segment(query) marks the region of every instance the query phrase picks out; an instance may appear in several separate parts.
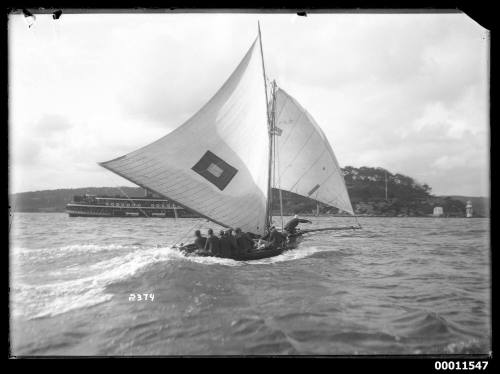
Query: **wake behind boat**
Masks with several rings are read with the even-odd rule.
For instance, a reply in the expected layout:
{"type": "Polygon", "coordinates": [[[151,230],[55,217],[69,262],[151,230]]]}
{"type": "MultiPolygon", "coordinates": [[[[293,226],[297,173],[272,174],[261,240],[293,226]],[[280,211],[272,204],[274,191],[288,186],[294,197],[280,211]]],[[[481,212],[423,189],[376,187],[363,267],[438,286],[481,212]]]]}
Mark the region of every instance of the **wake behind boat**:
{"type": "MultiPolygon", "coordinates": [[[[176,130],[152,143],[130,153],[100,165],[138,185],[164,197],[175,204],[185,208],[221,226],[238,230],[252,238],[253,243],[242,252],[221,257],[240,259],[249,259],[275,256],[297,245],[297,240],[303,233],[286,230],[281,219],[282,231],[277,233],[285,240],[266,240],[273,233],[272,200],[272,188],[290,191],[344,211],[354,216],[353,210],[341,170],[326,136],[312,117],[300,104],[273,81],[269,88],[265,70],[260,25],[258,35],[243,59],[225,83],[206,105],[176,130]]],[[[178,247],[188,254],[197,252],[195,244],[178,247]]],[[[336,227],[316,230],[345,229],[336,227]]],[[[281,217],[283,211],[280,193],[281,217]]],[[[360,228],[358,224],[347,229],[360,228]]]]}

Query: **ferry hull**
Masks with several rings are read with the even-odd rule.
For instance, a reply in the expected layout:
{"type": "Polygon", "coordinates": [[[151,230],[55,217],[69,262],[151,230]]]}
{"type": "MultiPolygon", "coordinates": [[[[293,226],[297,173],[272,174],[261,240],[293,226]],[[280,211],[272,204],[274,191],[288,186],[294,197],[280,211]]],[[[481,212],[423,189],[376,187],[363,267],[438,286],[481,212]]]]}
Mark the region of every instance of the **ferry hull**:
{"type": "MultiPolygon", "coordinates": [[[[140,214],[131,214],[109,213],[108,212],[104,213],[78,212],[77,212],[67,212],[69,217],[104,217],[127,218],[176,218],[174,214],[157,214],[149,215],[138,213],[140,214]]],[[[185,214],[187,215],[178,214],[177,218],[197,218],[197,216],[193,214],[185,214]]]]}

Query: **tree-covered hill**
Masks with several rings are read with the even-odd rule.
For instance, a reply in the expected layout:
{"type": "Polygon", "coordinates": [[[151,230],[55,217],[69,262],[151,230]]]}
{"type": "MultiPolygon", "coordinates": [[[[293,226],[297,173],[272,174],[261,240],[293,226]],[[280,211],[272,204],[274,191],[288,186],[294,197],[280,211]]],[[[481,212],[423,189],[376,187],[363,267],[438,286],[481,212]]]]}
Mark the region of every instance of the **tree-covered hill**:
{"type": "MultiPolygon", "coordinates": [[[[441,206],[446,216],[461,217],[465,216],[465,202],[470,199],[473,205],[475,216],[489,216],[489,200],[485,198],[471,198],[463,196],[433,196],[428,185],[419,183],[409,176],[398,174],[393,174],[386,170],[381,168],[362,167],[358,168],[347,166],[343,170],[346,183],[354,210],[359,215],[390,216],[427,216],[432,214],[434,207],[441,206]],[[386,183],[387,176],[387,201],[385,191],[386,183]]],[[[138,187],[90,187],[86,188],[47,190],[19,193],[10,196],[10,204],[13,211],[28,212],[63,212],[67,203],[71,201],[73,196],[86,194],[97,195],[129,197],[139,197],[144,196],[144,190],[138,187]]],[[[287,191],[282,191],[283,209],[285,214],[316,214],[318,209],[320,214],[343,214],[336,209],[287,191]]],[[[280,209],[279,198],[279,190],[273,190],[273,210],[278,214],[280,209]]]]}
{"type": "MultiPolygon", "coordinates": [[[[342,169],[348,191],[355,213],[359,215],[386,216],[428,216],[432,214],[435,206],[443,207],[445,216],[454,217],[465,217],[465,205],[469,197],[460,197],[434,196],[431,192],[431,187],[426,184],[420,184],[411,177],[398,173],[394,174],[382,168],[363,167],[357,168],[349,166],[342,169]],[[386,197],[386,180],[387,182],[387,200],[386,197]]],[[[338,214],[338,210],[315,201],[283,190],[282,195],[284,212],[288,214],[299,213],[317,214],[318,209],[320,214],[338,214]]],[[[489,202],[487,198],[470,198],[474,207],[474,216],[489,217],[489,202]]],[[[273,192],[273,208],[275,212],[280,212],[278,190],[273,192]]]]}
{"type": "Polygon", "coordinates": [[[25,192],[11,195],[10,204],[11,208],[15,211],[26,212],[63,212],[67,203],[71,202],[73,196],[86,194],[97,195],[128,197],[135,197],[144,196],[144,189],[137,187],[88,187],[86,188],[63,189],[35,191],[31,192],[25,192]]]}

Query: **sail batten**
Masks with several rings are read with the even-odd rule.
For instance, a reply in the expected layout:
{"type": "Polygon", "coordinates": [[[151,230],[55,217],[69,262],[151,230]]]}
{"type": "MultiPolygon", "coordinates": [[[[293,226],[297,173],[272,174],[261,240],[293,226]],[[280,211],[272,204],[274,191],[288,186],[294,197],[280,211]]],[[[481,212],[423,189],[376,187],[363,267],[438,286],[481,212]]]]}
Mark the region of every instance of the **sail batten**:
{"type": "Polygon", "coordinates": [[[277,188],[295,193],[305,197],[312,198],[323,203],[340,209],[351,214],[354,214],[345,184],[342,171],[327,138],[319,126],[308,112],[291,96],[279,87],[276,96],[276,104],[278,109],[276,119],[276,124],[280,134],[276,136],[277,146],[279,150],[279,159],[275,161],[278,174],[279,185],[277,188]]]}
{"type": "Polygon", "coordinates": [[[268,192],[267,179],[268,151],[269,141],[265,95],[261,62],[261,52],[257,46],[258,36],[236,69],[208,103],[180,127],[154,142],[128,154],[100,164],[104,167],[139,185],[149,189],[225,227],[240,227],[245,231],[262,234],[265,228],[267,196],[268,192]]]}

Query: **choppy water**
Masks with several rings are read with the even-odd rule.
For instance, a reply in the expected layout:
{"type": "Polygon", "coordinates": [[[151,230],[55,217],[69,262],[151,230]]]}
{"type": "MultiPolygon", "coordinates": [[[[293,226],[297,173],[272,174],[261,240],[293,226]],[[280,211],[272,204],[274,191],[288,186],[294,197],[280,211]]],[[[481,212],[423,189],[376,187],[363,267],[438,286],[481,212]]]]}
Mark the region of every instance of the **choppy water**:
{"type": "MultiPolygon", "coordinates": [[[[431,353],[488,353],[491,348],[489,219],[369,218],[361,219],[362,231],[326,232],[307,237],[298,248],[274,258],[243,263],[225,259],[184,257],[168,246],[194,228],[217,227],[201,219],[70,218],[63,214],[36,214],[20,213],[15,216],[11,232],[11,344],[14,355],[43,355],[242,354],[408,354],[431,353]],[[154,294],[154,301],[128,301],[131,293],[154,294]]],[[[351,224],[350,218],[313,218],[315,227],[351,224]]]]}

